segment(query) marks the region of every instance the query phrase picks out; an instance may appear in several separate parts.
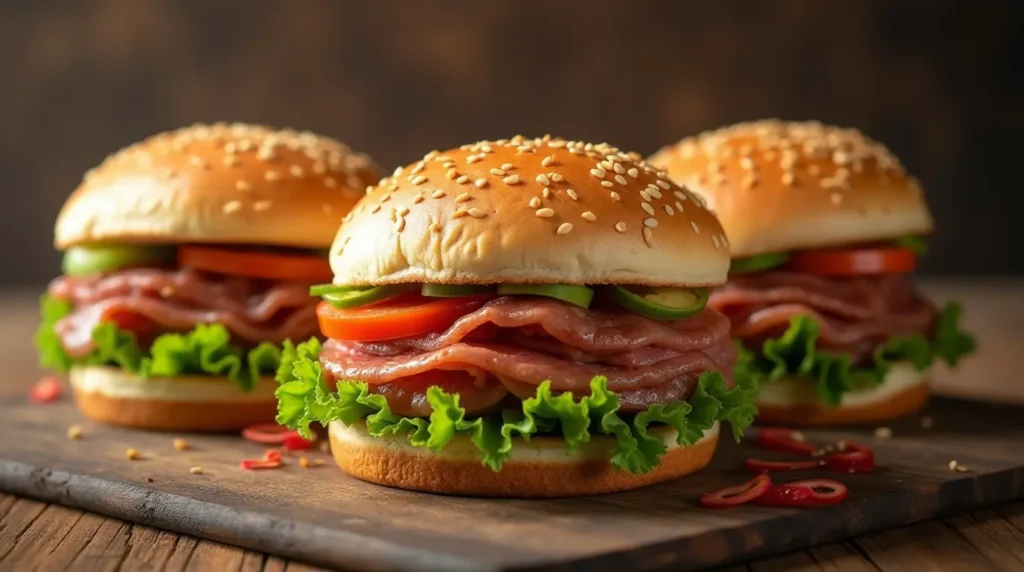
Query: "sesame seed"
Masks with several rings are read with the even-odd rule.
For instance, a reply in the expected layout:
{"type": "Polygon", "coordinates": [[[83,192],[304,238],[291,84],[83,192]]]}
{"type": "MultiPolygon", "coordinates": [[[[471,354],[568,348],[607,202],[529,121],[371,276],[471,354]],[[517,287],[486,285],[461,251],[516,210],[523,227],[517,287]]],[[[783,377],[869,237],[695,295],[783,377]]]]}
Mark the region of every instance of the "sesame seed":
{"type": "Polygon", "coordinates": [[[681,191],[677,190],[678,191],[674,191],[674,194],[678,199],[683,200],[687,200],[687,196],[681,191]]]}
{"type": "Polygon", "coordinates": [[[454,161],[448,160],[442,164],[442,167],[448,169],[448,168],[452,168],[456,165],[454,161]]]}
{"type": "Polygon", "coordinates": [[[468,212],[469,215],[475,218],[483,218],[485,215],[484,211],[479,208],[474,207],[469,209],[468,212]]]}
{"type": "Polygon", "coordinates": [[[465,184],[469,182],[469,177],[465,175],[462,175],[458,177],[454,180],[459,184],[465,184]]]}
{"type": "Polygon", "coordinates": [[[641,204],[641,208],[650,215],[654,216],[654,210],[652,205],[648,202],[642,202],[641,204]]]}
{"type": "Polygon", "coordinates": [[[700,232],[699,228],[696,222],[692,221],[690,223],[691,227],[696,234],[699,234],[700,232]]]}
{"type": "Polygon", "coordinates": [[[200,475],[204,474],[204,469],[200,466],[195,466],[190,468],[189,472],[194,475],[200,475]]]}
{"type": "Polygon", "coordinates": [[[653,186],[649,186],[646,190],[649,195],[657,199],[661,199],[663,196],[660,190],[653,186]]]}
{"type": "Polygon", "coordinates": [[[657,219],[652,218],[648,217],[650,218],[646,218],[643,222],[644,226],[649,228],[653,228],[657,227],[658,223],[657,219]]]}
{"type": "Polygon", "coordinates": [[[225,214],[230,214],[235,213],[241,210],[242,206],[241,201],[230,201],[223,205],[222,209],[225,214]]]}
{"type": "Polygon", "coordinates": [[[450,180],[455,180],[459,175],[456,169],[452,168],[450,168],[446,173],[446,177],[450,180]]]}
{"type": "Polygon", "coordinates": [[[613,169],[615,173],[620,174],[620,175],[625,174],[626,170],[625,169],[622,165],[618,163],[614,163],[613,165],[613,169]]]}
{"type": "Polygon", "coordinates": [[[439,199],[444,197],[446,194],[444,190],[438,189],[439,190],[435,190],[431,195],[431,198],[435,199],[439,199]]]}
{"type": "Polygon", "coordinates": [[[615,230],[623,234],[626,230],[626,226],[624,222],[617,222],[614,226],[615,230]]]}
{"type": "Polygon", "coordinates": [[[614,192],[609,193],[609,196],[615,201],[620,201],[620,195],[616,192],[612,191],[614,192]]]}
{"type": "Polygon", "coordinates": [[[552,155],[548,155],[542,159],[541,164],[543,167],[547,167],[554,163],[554,156],[552,155]]]}
{"type": "Polygon", "coordinates": [[[756,165],[753,160],[749,157],[743,157],[740,161],[741,167],[747,170],[751,171],[756,170],[756,165]]]}
{"type": "Polygon", "coordinates": [[[594,177],[599,178],[604,178],[606,174],[606,172],[602,169],[597,168],[593,168],[589,171],[594,177]]]}
{"type": "Polygon", "coordinates": [[[260,200],[253,203],[253,210],[257,212],[262,212],[268,210],[272,205],[271,201],[267,200],[260,200]]]}
{"type": "Polygon", "coordinates": [[[453,213],[452,218],[460,218],[468,214],[467,210],[463,208],[460,207],[453,213]]]}
{"type": "Polygon", "coordinates": [[[455,199],[455,203],[460,203],[465,202],[471,200],[471,197],[469,193],[463,193],[459,194],[455,199]]]}
{"type": "Polygon", "coordinates": [[[581,214],[581,217],[585,219],[586,220],[593,222],[597,220],[597,218],[595,214],[590,211],[586,211],[581,214]]]}
{"type": "Polygon", "coordinates": [[[664,209],[669,216],[675,215],[674,214],[674,210],[672,206],[668,204],[664,204],[664,209]]]}
{"type": "Polygon", "coordinates": [[[554,210],[550,208],[542,208],[535,211],[535,215],[542,218],[551,218],[554,214],[554,210]]]}
{"type": "Polygon", "coordinates": [[[282,176],[280,172],[273,170],[265,171],[264,176],[266,180],[271,182],[281,180],[282,176]]]}
{"type": "Polygon", "coordinates": [[[84,434],[81,426],[77,425],[71,425],[67,430],[67,438],[74,440],[80,439],[84,434]]]}
{"type": "Polygon", "coordinates": [[[207,162],[200,157],[195,155],[189,156],[189,162],[194,166],[199,168],[206,169],[208,166],[207,162]]]}
{"type": "Polygon", "coordinates": [[[560,225],[557,230],[557,234],[562,235],[568,234],[573,229],[573,225],[567,222],[560,225]]]}
{"type": "Polygon", "coordinates": [[[418,204],[424,201],[425,200],[422,194],[421,194],[414,197],[413,202],[414,204],[418,204]]]}
{"type": "Polygon", "coordinates": [[[601,185],[607,188],[613,187],[614,183],[610,181],[604,180],[605,181],[601,181],[601,185]]]}
{"type": "Polygon", "coordinates": [[[685,211],[684,210],[683,206],[680,201],[676,201],[675,203],[675,207],[677,211],[681,213],[685,211]]]}
{"type": "Polygon", "coordinates": [[[781,179],[784,185],[789,186],[793,186],[796,180],[793,172],[788,171],[782,174],[781,179]]]}
{"type": "Polygon", "coordinates": [[[489,172],[493,175],[498,176],[504,176],[507,174],[504,170],[496,168],[492,168],[489,172]]]}
{"type": "Polygon", "coordinates": [[[552,172],[553,173],[549,173],[549,176],[553,182],[560,182],[564,181],[564,177],[561,174],[552,172]]]}
{"type": "Polygon", "coordinates": [[[510,185],[518,184],[520,181],[519,175],[512,175],[503,178],[503,183],[510,185]]]}
{"type": "Polygon", "coordinates": [[[481,156],[475,155],[470,155],[466,157],[467,164],[472,164],[481,160],[482,158],[481,156]]]}
{"type": "Polygon", "coordinates": [[[606,159],[599,163],[602,169],[606,171],[608,170],[612,170],[613,166],[612,162],[606,159]]]}
{"type": "Polygon", "coordinates": [[[501,169],[506,171],[514,169],[516,167],[511,163],[505,163],[501,165],[501,169]]]}
{"type": "Polygon", "coordinates": [[[482,188],[486,187],[488,183],[487,183],[486,179],[482,178],[478,178],[474,183],[477,188],[482,188]]]}
{"type": "Polygon", "coordinates": [[[375,214],[381,210],[381,206],[380,204],[376,204],[371,208],[370,212],[371,214],[375,214]]]}
{"type": "Polygon", "coordinates": [[[666,181],[660,179],[656,181],[656,184],[663,189],[667,190],[671,188],[671,184],[666,181]]]}
{"type": "Polygon", "coordinates": [[[650,228],[645,226],[642,233],[645,242],[648,246],[652,246],[652,238],[653,234],[650,228]]]}
{"type": "Polygon", "coordinates": [[[237,180],[235,183],[236,190],[241,191],[248,191],[252,189],[251,185],[247,181],[243,180],[237,180]]]}
{"type": "Polygon", "coordinates": [[[414,185],[419,185],[427,181],[426,177],[422,175],[416,175],[410,182],[414,185]]]}
{"type": "Polygon", "coordinates": [[[622,185],[626,185],[627,181],[625,177],[624,178],[622,174],[617,174],[614,178],[616,182],[622,185]]]}
{"type": "Polygon", "coordinates": [[[893,436],[893,432],[891,428],[887,427],[879,427],[874,430],[874,435],[876,438],[885,439],[891,438],[893,436]]]}
{"type": "Polygon", "coordinates": [[[399,166],[400,167],[396,167],[392,174],[392,176],[396,178],[400,176],[401,175],[403,171],[403,167],[399,166]]]}
{"type": "Polygon", "coordinates": [[[405,206],[399,207],[396,211],[399,216],[404,216],[409,213],[409,208],[405,206]]]}
{"type": "Polygon", "coordinates": [[[538,197],[533,197],[529,202],[530,207],[535,209],[540,208],[540,207],[542,203],[540,198],[538,197]]]}
{"type": "Polygon", "coordinates": [[[406,222],[404,218],[403,217],[399,217],[395,222],[395,227],[396,231],[401,232],[404,230],[406,222]]]}
{"type": "Polygon", "coordinates": [[[549,199],[551,195],[550,189],[546,186],[542,191],[542,197],[545,199],[549,199]]]}
{"type": "Polygon", "coordinates": [[[545,174],[541,174],[536,177],[536,181],[541,184],[546,186],[551,184],[550,183],[550,179],[545,174]]]}
{"type": "Polygon", "coordinates": [[[222,160],[225,166],[232,167],[238,165],[238,160],[236,156],[232,155],[225,155],[222,160]]]}
{"type": "Polygon", "coordinates": [[[566,190],[566,194],[573,200],[578,200],[578,194],[571,188],[570,188],[566,190]]]}
{"type": "Polygon", "coordinates": [[[652,199],[651,195],[646,191],[648,190],[641,190],[639,194],[644,201],[651,201],[652,199]]]}
{"type": "Polygon", "coordinates": [[[635,178],[634,179],[638,177],[639,173],[638,169],[634,168],[627,169],[627,173],[631,178],[635,178]]]}
{"type": "Polygon", "coordinates": [[[302,167],[298,165],[292,165],[289,167],[289,171],[295,178],[300,178],[304,175],[304,171],[302,167]]]}

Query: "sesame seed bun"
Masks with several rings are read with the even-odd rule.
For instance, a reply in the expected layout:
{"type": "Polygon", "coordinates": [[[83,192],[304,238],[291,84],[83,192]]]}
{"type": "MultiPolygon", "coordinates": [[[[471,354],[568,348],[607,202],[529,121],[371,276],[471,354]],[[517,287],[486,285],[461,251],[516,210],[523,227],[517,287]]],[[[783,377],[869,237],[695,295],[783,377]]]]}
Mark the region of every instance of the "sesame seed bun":
{"type": "Polygon", "coordinates": [[[495,472],[481,463],[468,437],[459,434],[440,453],[411,446],[405,437],[373,438],[361,422],[349,426],[333,421],[328,428],[332,453],[339,466],[347,473],[359,479],[390,487],[448,495],[515,498],[567,497],[607,493],[633,489],[684,476],[704,468],[711,460],[718,442],[719,427],[717,423],[694,445],[682,447],[675,443],[676,431],[666,427],[652,428],[652,433],[660,434],[668,448],[659,465],[647,474],[633,474],[612,467],[608,462],[615,441],[611,437],[597,436],[573,453],[566,453],[564,440],[555,438],[534,438],[528,442],[517,442],[500,472],[495,472]]]}
{"type": "Polygon", "coordinates": [[[365,187],[383,175],[365,155],[356,154],[340,142],[313,134],[241,124],[198,125],[156,135],[113,154],[88,174],[66,203],[56,222],[55,241],[57,248],[97,242],[144,243],[203,243],[250,244],[314,248],[328,247],[342,218],[363,194],[365,187]]]}
{"type": "Polygon", "coordinates": [[[758,398],[758,423],[806,426],[822,426],[869,423],[890,420],[909,415],[923,408],[929,398],[929,380],[927,372],[921,372],[908,363],[898,363],[893,366],[880,386],[846,394],[840,406],[830,406],[821,402],[816,393],[814,384],[802,379],[785,379],[763,383],[758,398]]]}
{"type": "Polygon", "coordinates": [[[729,262],[728,245],[721,226],[697,196],[677,186],[634,153],[626,153],[605,144],[594,145],[549,138],[515,139],[476,143],[445,151],[428,153],[422,160],[401,168],[369,190],[339,230],[330,256],[337,283],[360,285],[403,283],[486,284],[490,283],[643,284],[658,286],[718,285],[725,280],[729,262]]]}
{"type": "Polygon", "coordinates": [[[649,162],[666,170],[672,179],[703,196],[717,214],[730,239],[733,257],[881,240],[930,233],[933,222],[920,186],[885,146],[852,129],[844,129],[813,122],[795,123],[766,120],[738,124],[685,139],[654,154],[649,162]]]}
{"type": "Polygon", "coordinates": [[[227,379],[201,376],[186,376],[171,378],[155,378],[143,380],[116,367],[96,366],[76,366],[71,369],[69,376],[76,406],[87,417],[100,423],[143,429],[163,431],[218,432],[234,432],[253,424],[274,422],[278,404],[274,395],[278,383],[269,377],[260,380],[253,392],[243,392],[232,382],[227,379]]]}

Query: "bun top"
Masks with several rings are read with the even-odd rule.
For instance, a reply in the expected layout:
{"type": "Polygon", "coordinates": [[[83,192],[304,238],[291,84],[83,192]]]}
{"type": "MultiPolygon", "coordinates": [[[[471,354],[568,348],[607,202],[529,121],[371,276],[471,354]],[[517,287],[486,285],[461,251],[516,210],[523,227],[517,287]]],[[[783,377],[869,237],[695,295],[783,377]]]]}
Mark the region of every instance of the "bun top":
{"type": "Polygon", "coordinates": [[[110,155],[102,164],[90,171],[63,207],[56,224],[55,243],[58,248],[93,242],[145,243],[220,243],[322,248],[328,247],[341,219],[362,196],[365,188],[383,174],[364,154],[355,153],[340,142],[308,132],[277,130],[262,126],[220,123],[211,125],[199,125],[159,134],[110,155]]]}
{"type": "Polygon", "coordinates": [[[367,193],[340,228],[330,255],[336,283],[358,285],[419,282],[454,284],[523,283],[599,284],[610,283],[674,286],[709,285],[724,283],[729,265],[728,246],[721,226],[696,195],[670,182],[663,172],[648,165],[637,155],[606,145],[550,138],[517,138],[480,142],[441,152],[431,151],[422,160],[396,170],[367,193]]]}
{"type": "Polygon", "coordinates": [[[810,122],[801,123],[764,120],[733,125],[685,139],[654,154],[649,162],[666,170],[672,179],[703,196],[718,216],[731,242],[733,257],[883,240],[902,236],[926,234],[932,230],[932,218],[917,180],[907,174],[897,158],[884,146],[857,131],[810,122]]]}

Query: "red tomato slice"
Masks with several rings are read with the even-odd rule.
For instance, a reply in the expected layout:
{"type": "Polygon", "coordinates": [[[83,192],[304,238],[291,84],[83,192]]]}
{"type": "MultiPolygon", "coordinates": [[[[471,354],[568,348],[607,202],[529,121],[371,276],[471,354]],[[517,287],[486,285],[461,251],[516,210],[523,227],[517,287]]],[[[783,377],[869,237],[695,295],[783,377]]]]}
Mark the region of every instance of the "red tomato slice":
{"type": "Polygon", "coordinates": [[[905,248],[885,247],[886,248],[831,249],[793,252],[783,269],[825,276],[847,276],[877,274],[906,273],[915,269],[917,258],[913,251],[905,248]]]}
{"type": "Polygon", "coordinates": [[[274,423],[262,423],[246,427],[242,430],[241,435],[244,439],[255,443],[266,444],[281,444],[290,437],[300,437],[299,432],[274,423]]]}
{"type": "Polygon", "coordinates": [[[314,256],[281,254],[186,245],[178,248],[178,266],[198,269],[214,273],[262,279],[316,283],[321,282],[329,282],[334,278],[328,260],[314,256]]]}
{"type": "Polygon", "coordinates": [[[347,309],[336,308],[326,301],[318,306],[317,312],[322,333],[329,338],[354,341],[378,341],[408,337],[446,329],[462,316],[477,309],[494,296],[489,295],[439,299],[418,296],[401,297],[370,306],[347,309]]]}

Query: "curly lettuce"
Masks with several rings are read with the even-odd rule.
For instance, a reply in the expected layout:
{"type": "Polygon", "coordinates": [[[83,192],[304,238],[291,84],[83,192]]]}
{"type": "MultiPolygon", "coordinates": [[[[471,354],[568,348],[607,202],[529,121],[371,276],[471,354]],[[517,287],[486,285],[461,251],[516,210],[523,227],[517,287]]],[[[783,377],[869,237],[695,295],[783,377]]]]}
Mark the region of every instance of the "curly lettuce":
{"type": "Polygon", "coordinates": [[[955,367],[962,357],[974,351],[976,346],[974,338],[960,327],[962,308],[957,302],[946,305],[940,313],[931,339],[921,334],[894,338],[875,349],[870,365],[854,366],[849,356],[833,354],[816,348],[820,331],[817,322],[809,316],[797,316],[792,319],[787,330],[778,338],[766,340],[758,352],[739,346],[740,355],[736,370],[736,378],[751,378],[751,383],[768,382],[791,377],[802,378],[816,384],[818,397],[831,406],[839,405],[845,393],[859,389],[881,386],[893,364],[897,362],[908,362],[921,372],[930,368],[937,358],[955,367]]]}
{"type": "Polygon", "coordinates": [[[71,358],[65,351],[55,330],[55,323],[72,312],[71,303],[44,295],[41,300],[42,321],[36,333],[35,340],[41,367],[64,373],[75,365],[106,365],[118,367],[143,378],[189,375],[208,375],[228,378],[244,391],[251,391],[262,376],[279,374],[282,366],[291,362],[297,355],[295,346],[288,341],[281,348],[267,341],[248,351],[232,345],[230,332],[221,324],[199,324],[191,332],[180,334],[167,334],[159,336],[147,351],[139,345],[133,333],[119,329],[114,323],[102,323],[91,333],[95,348],[89,355],[79,358],[71,358]]]}
{"type": "Polygon", "coordinates": [[[750,378],[730,389],[719,372],[706,372],[700,377],[698,386],[690,400],[654,405],[634,416],[619,415],[619,397],[608,389],[605,377],[595,377],[590,384],[590,394],[576,401],[570,393],[554,394],[549,382],[541,383],[534,397],[522,401],[521,408],[481,417],[469,417],[459,403],[459,395],[447,393],[434,385],[427,390],[427,400],[433,410],[428,419],[394,415],[383,396],[371,393],[366,382],[342,381],[331,391],[317,358],[321,347],[317,341],[298,345],[285,359],[295,359],[291,364],[282,363],[276,395],[279,402],[277,422],[310,437],[310,423],[326,424],[337,420],[348,425],[362,422],[373,437],[405,436],[413,446],[440,451],[457,435],[466,435],[479,451],[483,464],[498,472],[517,442],[528,442],[532,436],[558,434],[565,442],[566,452],[577,450],[595,435],[612,436],[616,444],[610,461],[613,466],[631,473],[646,473],[658,465],[667,448],[661,438],[650,431],[652,427],[667,425],[676,430],[678,445],[693,445],[717,420],[731,423],[734,438],[738,441],[757,413],[754,403],[757,391],[750,378]]]}

